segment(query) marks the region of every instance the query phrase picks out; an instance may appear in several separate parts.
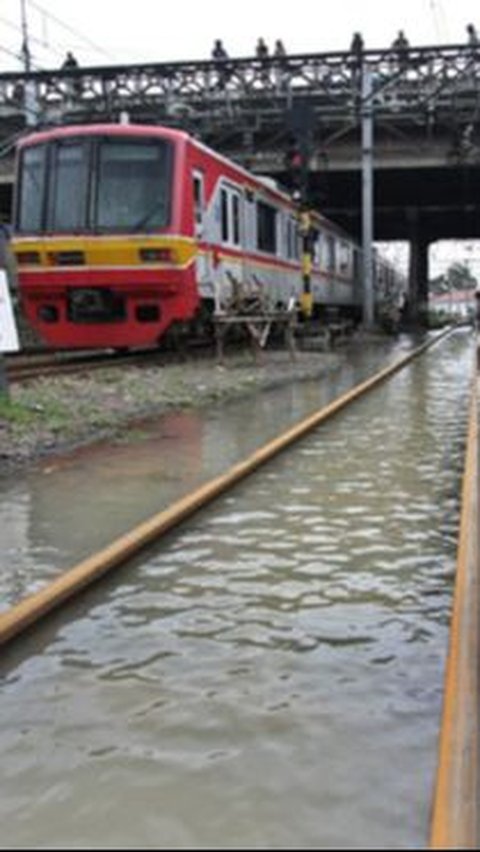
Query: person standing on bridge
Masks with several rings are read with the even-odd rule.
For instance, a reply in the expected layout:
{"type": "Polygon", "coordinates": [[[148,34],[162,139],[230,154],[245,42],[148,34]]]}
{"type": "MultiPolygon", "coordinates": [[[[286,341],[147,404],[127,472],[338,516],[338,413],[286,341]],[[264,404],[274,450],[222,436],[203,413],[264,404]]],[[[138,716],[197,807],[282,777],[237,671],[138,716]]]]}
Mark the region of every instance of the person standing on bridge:
{"type": "Polygon", "coordinates": [[[261,76],[264,83],[269,83],[269,71],[266,65],[266,60],[268,60],[269,50],[267,45],[262,37],[260,37],[257,42],[255,53],[257,57],[261,60],[261,76]]]}
{"type": "Polygon", "coordinates": [[[279,67],[287,67],[286,57],[287,55],[285,47],[281,39],[276,39],[275,43],[273,55],[278,61],[279,67]]]}
{"type": "Polygon", "coordinates": [[[398,31],[397,36],[393,42],[391,47],[395,50],[398,60],[398,66],[400,71],[404,71],[408,65],[408,55],[410,46],[408,41],[402,29],[398,31]]]}
{"type": "Polygon", "coordinates": [[[264,59],[268,58],[269,52],[268,47],[263,38],[261,36],[257,42],[255,51],[255,55],[260,59],[264,59]]]}
{"type": "Polygon", "coordinates": [[[211,57],[217,62],[222,62],[228,59],[228,54],[224,47],[222,42],[220,39],[216,39],[212,50],[211,57]]]}
{"type": "Polygon", "coordinates": [[[468,44],[472,46],[477,46],[479,43],[479,38],[475,26],[470,22],[466,27],[468,39],[468,44]]]}
{"type": "Polygon", "coordinates": [[[283,84],[285,81],[285,74],[288,70],[288,63],[286,50],[281,39],[276,39],[273,54],[275,59],[276,77],[279,88],[282,88],[283,84]]]}
{"type": "MultiPolygon", "coordinates": [[[[72,52],[68,51],[60,70],[76,70],[79,68],[79,64],[76,58],[72,52]]],[[[80,96],[82,89],[82,84],[80,79],[76,78],[67,82],[68,89],[71,95],[80,96]]]]}
{"type": "Polygon", "coordinates": [[[78,62],[74,55],[71,51],[68,51],[66,55],[65,59],[61,67],[63,71],[64,70],[77,69],[79,66],[78,62]]]}
{"type": "Polygon", "coordinates": [[[361,33],[357,31],[353,35],[352,41],[350,46],[350,50],[354,57],[357,66],[361,65],[363,61],[364,41],[361,33]]]}
{"type": "Polygon", "coordinates": [[[361,97],[362,63],[363,64],[364,41],[360,32],[356,31],[353,35],[352,41],[350,46],[350,50],[353,55],[353,57],[350,63],[352,70],[352,83],[354,103],[356,109],[359,105],[361,97]]]}
{"type": "Polygon", "coordinates": [[[466,26],[467,36],[467,41],[468,45],[472,48],[471,53],[472,58],[475,58],[479,56],[479,52],[478,48],[480,44],[480,40],[477,32],[475,27],[471,22],[466,26]]]}
{"type": "Polygon", "coordinates": [[[211,55],[214,60],[217,68],[218,76],[218,82],[219,88],[223,89],[228,79],[228,73],[226,65],[228,58],[228,54],[224,47],[222,41],[219,39],[215,39],[211,55]]]}

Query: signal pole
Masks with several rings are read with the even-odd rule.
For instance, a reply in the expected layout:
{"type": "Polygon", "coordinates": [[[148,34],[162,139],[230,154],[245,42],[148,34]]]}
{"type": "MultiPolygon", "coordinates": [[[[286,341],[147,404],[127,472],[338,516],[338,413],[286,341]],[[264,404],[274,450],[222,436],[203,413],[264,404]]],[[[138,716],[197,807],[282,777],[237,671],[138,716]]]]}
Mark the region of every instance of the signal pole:
{"type": "Polygon", "coordinates": [[[313,296],[311,286],[312,260],[312,227],[309,200],[309,163],[311,152],[311,140],[313,120],[312,107],[305,101],[297,101],[290,111],[290,122],[297,145],[297,156],[300,162],[299,179],[300,200],[299,221],[299,232],[301,236],[302,248],[301,258],[302,276],[302,291],[300,299],[300,305],[303,316],[307,319],[311,317],[313,308],[313,296]]]}

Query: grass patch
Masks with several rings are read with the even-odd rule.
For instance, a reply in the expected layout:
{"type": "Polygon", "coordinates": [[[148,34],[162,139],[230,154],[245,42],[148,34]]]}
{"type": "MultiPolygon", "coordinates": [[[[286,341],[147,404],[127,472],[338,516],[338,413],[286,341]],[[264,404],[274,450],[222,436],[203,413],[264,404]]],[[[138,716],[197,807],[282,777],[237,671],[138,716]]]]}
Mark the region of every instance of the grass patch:
{"type": "Polygon", "coordinates": [[[13,424],[27,424],[35,420],[35,415],[29,408],[22,404],[10,401],[6,396],[0,395],[0,419],[13,424]]]}
{"type": "Polygon", "coordinates": [[[13,401],[7,397],[0,396],[0,419],[14,426],[23,427],[33,426],[37,424],[45,425],[54,430],[64,429],[68,425],[70,417],[66,407],[53,400],[47,400],[41,403],[29,401],[13,401]]]}

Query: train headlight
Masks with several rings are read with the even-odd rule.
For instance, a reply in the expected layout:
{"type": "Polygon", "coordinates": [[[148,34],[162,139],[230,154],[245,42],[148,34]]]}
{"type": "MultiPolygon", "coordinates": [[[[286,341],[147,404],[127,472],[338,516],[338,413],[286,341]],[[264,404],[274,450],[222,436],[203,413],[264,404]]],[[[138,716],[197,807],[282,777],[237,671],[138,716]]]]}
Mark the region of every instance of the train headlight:
{"type": "Polygon", "coordinates": [[[16,255],[17,262],[19,265],[40,264],[40,253],[36,251],[19,251],[15,253],[16,255]]]}
{"type": "Polygon", "coordinates": [[[48,323],[52,323],[57,322],[59,318],[59,314],[58,309],[55,305],[42,305],[38,310],[38,316],[41,321],[48,323]]]}
{"type": "Polygon", "coordinates": [[[154,305],[144,304],[136,307],[135,311],[136,319],[140,322],[144,323],[153,322],[158,322],[160,318],[160,311],[158,306],[154,305]]]}
{"type": "Polygon", "coordinates": [[[172,263],[175,259],[174,251],[170,248],[164,247],[144,247],[139,250],[140,258],[142,262],[149,263],[172,263]]]}

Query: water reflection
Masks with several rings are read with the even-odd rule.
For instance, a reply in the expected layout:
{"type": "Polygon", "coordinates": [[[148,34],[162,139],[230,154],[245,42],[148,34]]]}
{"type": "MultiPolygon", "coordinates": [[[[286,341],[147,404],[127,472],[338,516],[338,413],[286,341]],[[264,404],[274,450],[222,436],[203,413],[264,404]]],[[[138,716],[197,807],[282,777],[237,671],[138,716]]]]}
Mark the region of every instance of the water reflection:
{"type": "Polygon", "coordinates": [[[385,357],[397,358],[416,343],[408,336],[373,347],[358,342],[350,344],[347,363],[324,379],[303,382],[256,396],[246,405],[243,400],[231,404],[214,406],[205,411],[169,412],[156,423],[135,425],[117,444],[94,446],[60,458],[47,460],[25,475],[0,479],[0,529],[7,544],[7,558],[0,579],[0,609],[5,609],[20,598],[38,589],[67,567],[97,550],[199,485],[243,458],[304,416],[321,407],[373,372],[385,357]]]}

